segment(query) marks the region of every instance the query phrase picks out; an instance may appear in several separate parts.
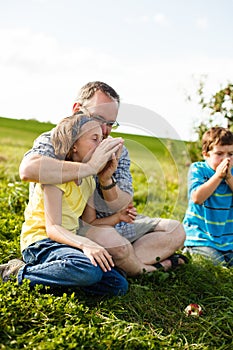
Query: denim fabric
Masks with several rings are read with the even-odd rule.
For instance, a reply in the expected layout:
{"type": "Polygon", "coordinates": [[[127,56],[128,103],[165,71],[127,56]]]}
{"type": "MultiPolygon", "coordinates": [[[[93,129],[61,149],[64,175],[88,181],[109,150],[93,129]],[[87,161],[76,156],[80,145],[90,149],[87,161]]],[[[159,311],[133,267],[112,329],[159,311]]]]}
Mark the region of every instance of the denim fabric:
{"type": "Polygon", "coordinates": [[[27,279],[30,280],[30,285],[34,286],[37,284],[41,284],[45,286],[60,287],[70,287],[75,288],[80,287],[87,292],[98,295],[123,295],[127,292],[128,284],[125,278],[118,272],[114,269],[104,273],[99,266],[94,266],[86,255],[80,250],[67,245],[58,243],[49,239],[44,239],[33,244],[23,251],[23,258],[26,264],[24,267],[19,270],[18,277],[19,284],[21,284],[23,279],[27,279]]]}
{"type": "Polygon", "coordinates": [[[191,254],[198,254],[204,256],[204,257],[212,260],[214,265],[216,265],[220,264],[224,266],[233,267],[233,251],[220,251],[210,247],[205,246],[201,246],[193,247],[195,246],[191,247],[185,247],[183,251],[185,253],[189,252],[191,254]]]}

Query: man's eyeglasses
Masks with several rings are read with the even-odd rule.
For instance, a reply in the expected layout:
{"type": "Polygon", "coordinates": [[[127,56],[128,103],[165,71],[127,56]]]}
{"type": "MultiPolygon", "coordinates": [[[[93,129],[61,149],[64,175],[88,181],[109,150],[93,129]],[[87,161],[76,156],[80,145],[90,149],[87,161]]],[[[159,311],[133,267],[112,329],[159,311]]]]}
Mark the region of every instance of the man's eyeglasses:
{"type": "Polygon", "coordinates": [[[95,116],[90,116],[102,124],[105,124],[113,129],[116,129],[120,124],[116,121],[106,121],[102,116],[94,115],[95,116]]]}

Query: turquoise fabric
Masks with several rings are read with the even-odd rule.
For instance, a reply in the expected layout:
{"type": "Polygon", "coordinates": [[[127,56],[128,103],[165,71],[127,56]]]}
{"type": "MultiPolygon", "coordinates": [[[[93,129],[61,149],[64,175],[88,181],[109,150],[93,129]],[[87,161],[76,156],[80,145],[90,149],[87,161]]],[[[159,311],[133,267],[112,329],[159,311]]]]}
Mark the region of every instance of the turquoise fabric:
{"type": "Polygon", "coordinates": [[[191,193],[208,180],[214,175],[215,171],[209,166],[207,162],[198,162],[191,164],[188,177],[188,197],[189,201],[187,210],[183,222],[186,233],[186,240],[184,244],[186,246],[205,246],[214,248],[223,251],[233,250],[233,195],[232,191],[224,179],[222,181],[213,194],[201,205],[194,203],[191,198],[191,193]]]}

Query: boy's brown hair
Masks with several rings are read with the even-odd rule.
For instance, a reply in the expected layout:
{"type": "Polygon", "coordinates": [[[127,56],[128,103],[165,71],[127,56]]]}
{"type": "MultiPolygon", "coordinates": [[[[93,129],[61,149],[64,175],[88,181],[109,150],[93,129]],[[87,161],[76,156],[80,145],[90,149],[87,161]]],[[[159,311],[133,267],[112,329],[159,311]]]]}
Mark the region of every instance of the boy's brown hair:
{"type": "Polygon", "coordinates": [[[212,150],[215,145],[222,145],[220,146],[228,145],[232,145],[233,143],[233,134],[229,129],[221,127],[213,127],[211,128],[205,132],[202,138],[202,151],[203,153],[207,153],[212,150]]]}

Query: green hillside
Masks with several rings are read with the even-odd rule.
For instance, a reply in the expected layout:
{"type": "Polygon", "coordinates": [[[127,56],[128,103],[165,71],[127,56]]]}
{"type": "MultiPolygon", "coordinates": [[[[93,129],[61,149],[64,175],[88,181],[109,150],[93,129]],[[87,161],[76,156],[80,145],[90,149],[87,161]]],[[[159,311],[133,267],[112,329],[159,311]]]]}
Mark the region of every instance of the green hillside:
{"type": "Polygon", "coordinates": [[[40,134],[40,133],[50,129],[54,126],[52,123],[46,122],[40,122],[36,120],[32,119],[27,120],[21,119],[16,119],[6,118],[0,117],[0,123],[1,133],[5,128],[6,132],[8,130],[12,130],[17,129],[15,130],[20,130],[34,134],[40,134]]]}
{"type": "MultiPolygon", "coordinates": [[[[13,137],[19,140],[27,142],[32,142],[35,137],[44,132],[49,130],[54,127],[54,124],[47,122],[40,122],[36,120],[32,119],[27,120],[23,119],[15,119],[0,117],[0,137],[2,138],[13,137]]],[[[133,147],[131,142],[137,143],[143,145],[147,148],[152,152],[156,152],[158,156],[162,156],[164,152],[164,147],[167,147],[168,144],[172,142],[175,147],[180,147],[184,143],[181,141],[173,141],[165,139],[160,139],[152,137],[146,136],[134,135],[114,132],[112,135],[114,137],[122,137],[125,139],[125,143],[127,147],[131,148],[131,152],[133,152],[133,147]]]]}

